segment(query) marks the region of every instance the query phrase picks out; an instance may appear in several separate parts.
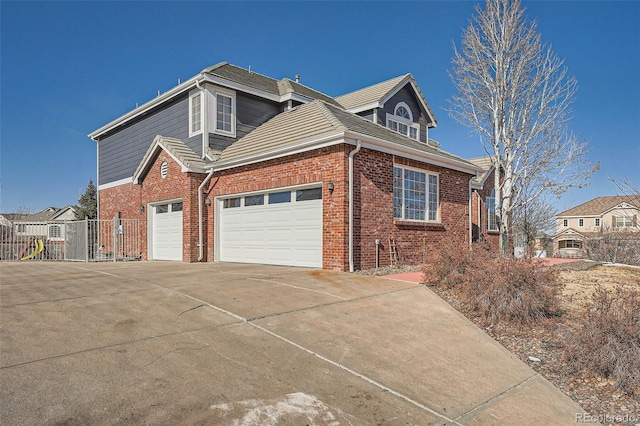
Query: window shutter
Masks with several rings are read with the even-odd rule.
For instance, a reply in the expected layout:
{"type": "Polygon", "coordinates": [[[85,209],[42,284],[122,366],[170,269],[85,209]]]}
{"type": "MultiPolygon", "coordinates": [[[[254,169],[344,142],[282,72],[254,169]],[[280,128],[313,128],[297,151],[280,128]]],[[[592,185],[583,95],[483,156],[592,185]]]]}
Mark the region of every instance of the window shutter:
{"type": "Polygon", "coordinates": [[[637,226],[637,215],[634,215],[632,221],[632,226],[635,227],[637,226]]]}
{"type": "Polygon", "coordinates": [[[612,227],[615,228],[617,224],[616,221],[617,223],[617,218],[616,216],[612,216],[612,227]]]}

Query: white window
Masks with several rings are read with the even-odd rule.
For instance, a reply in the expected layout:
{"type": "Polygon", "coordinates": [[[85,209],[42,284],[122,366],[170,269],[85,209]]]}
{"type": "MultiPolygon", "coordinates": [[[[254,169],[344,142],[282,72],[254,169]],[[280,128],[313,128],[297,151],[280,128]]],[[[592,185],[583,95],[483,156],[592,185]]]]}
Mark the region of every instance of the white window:
{"type": "Polygon", "coordinates": [[[582,227],[584,226],[584,219],[580,218],[582,219],[579,219],[579,226],[582,227]]]}
{"type": "Polygon", "coordinates": [[[565,248],[572,248],[581,249],[582,247],[582,242],[578,240],[565,240],[559,242],[559,247],[560,249],[565,248]]]}
{"type": "Polygon", "coordinates": [[[216,131],[218,132],[231,134],[235,133],[234,112],[234,97],[220,93],[216,93],[216,131]]]}
{"type": "Polygon", "coordinates": [[[600,226],[600,218],[595,218],[594,223],[595,226],[598,227],[600,226]]]}
{"type": "Polygon", "coordinates": [[[202,132],[202,103],[203,96],[201,92],[198,92],[191,95],[189,99],[189,137],[193,136],[202,132]]]}
{"type": "Polygon", "coordinates": [[[401,167],[394,167],[393,172],[394,218],[402,220],[431,221],[438,221],[439,217],[439,194],[438,175],[401,167]]]}
{"type": "Polygon", "coordinates": [[[632,227],[633,225],[633,221],[631,217],[625,216],[618,216],[616,217],[615,218],[615,226],[618,227],[632,227]]]}
{"type": "Polygon", "coordinates": [[[409,137],[417,140],[419,135],[420,125],[414,122],[412,116],[410,108],[403,102],[399,102],[394,109],[394,114],[387,114],[386,118],[387,120],[387,127],[394,131],[395,131],[409,137]]]}
{"type": "Polygon", "coordinates": [[[498,231],[497,217],[496,213],[495,196],[495,190],[492,189],[491,196],[486,198],[487,216],[487,231],[498,231]]]}
{"type": "Polygon", "coordinates": [[[48,230],[49,238],[60,238],[61,236],[61,229],[59,225],[50,225],[48,230]]]}
{"type": "Polygon", "coordinates": [[[563,219],[563,227],[567,227],[568,225],[568,219],[563,219]]]}

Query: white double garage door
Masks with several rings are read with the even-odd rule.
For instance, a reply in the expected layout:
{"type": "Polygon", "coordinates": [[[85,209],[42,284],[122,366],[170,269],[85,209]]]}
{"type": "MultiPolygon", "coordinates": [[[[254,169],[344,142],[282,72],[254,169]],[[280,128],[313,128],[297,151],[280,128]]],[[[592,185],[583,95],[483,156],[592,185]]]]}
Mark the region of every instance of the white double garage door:
{"type": "Polygon", "coordinates": [[[322,267],[322,188],[318,187],[276,190],[269,192],[230,196],[218,199],[216,228],[219,251],[216,256],[219,261],[314,267],[322,267]]]}
{"type": "MultiPolygon", "coordinates": [[[[253,263],[310,267],[322,267],[322,188],[317,187],[275,190],[262,193],[240,194],[217,199],[216,230],[216,260],[230,262],[253,263]]],[[[183,233],[182,201],[170,201],[152,206],[151,258],[157,260],[169,260],[182,261],[183,233]]]]}

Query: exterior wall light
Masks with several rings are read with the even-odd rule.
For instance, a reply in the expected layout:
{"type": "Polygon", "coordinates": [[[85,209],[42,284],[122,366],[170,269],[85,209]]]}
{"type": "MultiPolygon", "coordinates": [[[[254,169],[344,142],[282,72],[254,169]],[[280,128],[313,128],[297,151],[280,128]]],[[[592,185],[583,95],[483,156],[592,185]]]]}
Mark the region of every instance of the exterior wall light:
{"type": "Polygon", "coordinates": [[[331,194],[332,194],[335,188],[334,183],[331,181],[330,180],[327,187],[330,193],[331,194]]]}
{"type": "Polygon", "coordinates": [[[139,210],[140,208],[140,213],[144,213],[145,209],[145,206],[144,205],[140,205],[139,210]]]}

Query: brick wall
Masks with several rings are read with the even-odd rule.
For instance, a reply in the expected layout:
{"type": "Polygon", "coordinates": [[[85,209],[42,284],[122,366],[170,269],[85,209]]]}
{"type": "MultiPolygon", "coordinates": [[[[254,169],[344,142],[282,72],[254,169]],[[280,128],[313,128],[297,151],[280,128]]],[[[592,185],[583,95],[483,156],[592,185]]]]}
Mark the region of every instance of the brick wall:
{"type": "Polygon", "coordinates": [[[472,221],[474,229],[474,241],[482,241],[490,245],[498,253],[499,233],[495,231],[487,232],[487,219],[488,219],[486,203],[486,197],[490,197],[495,185],[494,178],[494,171],[492,171],[485,183],[482,189],[473,191],[472,198],[472,221]],[[480,214],[480,218],[478,218],[478,204],[481,210],[480,214]]]}
{"type": "Polygon", "coordinates": [[[157,203],[165,200],[181,198],[183,202],[183,261],[190,262],[198,261],[198,225],[197,188],[206,175],[198,173],[182,173],[180,165],[164,151],[160,151],[152,163],[148,173],[144,176],[141,184],[127,184],[99,191],[100,209],[100,219],[112,219],[116,213],[120,212],[123,219],[141,219],[140,239],[142,258],[148,260],[148,249],[147,220],[151,213],[148,203],[157,203]],[[162,178],[160,171],[161,164],[166,161],[168,165],[168,173],[166,178],[162,178]],[[145,206],[145,212],[140,211],[140,205],[145,206]]]}
{"type": "MultiPolygon", "coordinates": [[[[212,201],[214,197],[254,191],[263,191],[276,188],[299,185],[322,181],[323,197],[323,269],[331,269],[344,270],[348,269],[348,220],[347,199],[348,195],[347,172],[347,155],[349,147],[345,145],[339,145],[232,169],[216,173],[209,183],[210,191],[208,196],[212,201]],[[327,187],[330,181],[334,183],[334,192],[330,194],[327,187]]],[[[214,212],[213,203],[208,213],[208,247],[212,249],[214,238],[214,212]]],[[[210,250],[208,260],[213,260],[213,250],[210,250]]]]}
{"type": "Polygon", "coordinates": [[[389,239],[395,240],[400,263],[415,264],[423,263],[432,251],[440,245],[455,241],[463,243],[468,242],[469,237],[468,212],[468,187],[471,175],[456,171],[363,148],[355,157],[354,185],[356,189],[354,196],[355,205],[354,218],[355,237],[354,246],[354,262],[356,269],[368,269],[376,266],[376,239],[380,240],[379,253],[379,265],[385,266],[390,264],[389,239]],[[425,224],[393,219],[393,163],[438,173],[439,179],[440,223],[425,224]]]}
{"type": "MultiPolygon", "coordinates": [[[[455,241],[468,242],[468,183],[471,175],[363,148],[354,158],[354,265],[357,270],[376,267],[376,239],[380,240],[379,253],[379,265],[389,265],[389,239],[395,239],[401,262],[412,264],[422,263],[438,245],[455,241]],[[431,225],[393,220],[393,167],[395,163],[438,173],[440,186],[440,223],[431,225]]],[[[209,181],[204,196],[212,201],[215,197],[320,182],[323,190],[323,269],[348,270],[348,152],[354,147],[346,145],[339,145],[218,172],[209,181]],[[334,182],[334,192],[329,194],[328,182],[334,182]]],[[[148,204],[178,198],[183,199],[183,261],[196,262],[198,255],[198,226],[197,189],[206,174],[182,173],[179,166],[165,151],[160,151],[140,185],[128,184],[100,191],[100,218],[111,219],[119,210],[123,218],[142,218],[141,239],[143,259],[148,259],[147,219],[150,215],[148,204]],[[166,178],[161,177],[160,166],[166,160],[170,170],[166,178]],[[140,205],[145,205],[145,213],[140,213],[140,205]]],[[[213,201],[210,206],[204,205],[204,260],[214,261],[215,210],[213,201]]]]}

